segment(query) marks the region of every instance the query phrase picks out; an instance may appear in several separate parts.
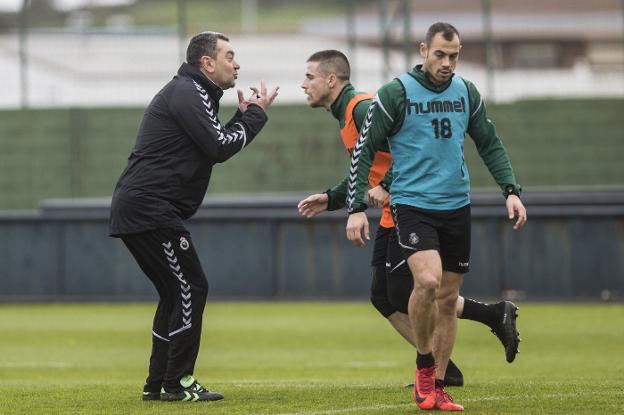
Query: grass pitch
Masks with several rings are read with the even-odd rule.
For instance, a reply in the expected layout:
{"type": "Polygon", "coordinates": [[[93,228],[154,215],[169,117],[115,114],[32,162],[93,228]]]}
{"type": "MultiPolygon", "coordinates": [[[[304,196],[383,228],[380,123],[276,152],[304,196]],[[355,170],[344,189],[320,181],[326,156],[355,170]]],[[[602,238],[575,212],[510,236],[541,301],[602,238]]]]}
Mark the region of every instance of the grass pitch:
{"type": "MultiPolygon", "coordinates": [[[[401,386],[413,378],[414,352],[367,303],[227,303],[208,303],[206,310],[201,350],[195,376],[206,386],[225,394],[226,400],[207,403],[179,403],[141,402],[140,397],[150,349],[150,326],[155,304],[0,305],[0,415],[25,414],[236,414],[323,415],[346,414],[416,414],[420,412],[410,400],[410,391],[401,386]]],[[[449,388],[456,401],[464,405],[467,413],[533,414],[624,414],[624,305],[577,305],[520,304],[519,328],[522,335],[521,353],[513,364],[505,363],[502,346],[486,327],[473,322],[461,321],[453,358],[464,373],[466,385],[462,388],[449,388]]]]}

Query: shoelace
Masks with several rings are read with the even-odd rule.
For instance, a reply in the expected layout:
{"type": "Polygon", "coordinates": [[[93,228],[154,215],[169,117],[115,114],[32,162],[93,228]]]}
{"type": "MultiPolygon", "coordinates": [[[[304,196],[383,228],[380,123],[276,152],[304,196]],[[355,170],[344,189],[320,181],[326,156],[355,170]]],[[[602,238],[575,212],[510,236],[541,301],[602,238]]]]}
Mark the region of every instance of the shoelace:
{"type": "Polygon", "coordinates": [[[418,376],[418,385],[420,390],[428,394],[430,392],[434,389],[434,385],[435,379],[434,381],[435,365],[434,367],[423,369],[424,377],[418,376]]]}
{"type": "Polygon", "coordinates": [[[446,392],[444,388],[440,387],[437,387],[436,390],[436,394],[442,395],[441,396],[443,401],[449,402],[453,403],[454,402],[451,396],[446,392]]]}

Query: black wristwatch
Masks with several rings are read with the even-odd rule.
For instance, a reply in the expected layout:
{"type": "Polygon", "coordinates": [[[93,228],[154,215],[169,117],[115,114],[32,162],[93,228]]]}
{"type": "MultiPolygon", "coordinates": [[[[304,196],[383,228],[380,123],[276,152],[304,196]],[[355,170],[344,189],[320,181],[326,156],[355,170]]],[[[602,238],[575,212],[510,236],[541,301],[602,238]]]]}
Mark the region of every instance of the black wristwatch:
{"type": "Polygon", "coordinates": [[[354,208],[348,209],[348,213],[349,215],[366,211],[368,207],[366,204],[362,204],[359,206],[354,208]]]}
{"type": "Polygon", "coordinates": [[[505,186],[503,193],[504,197],[507,199],[509,195],[515,195],[519,197],[521,193],[522,189],[520,185],[514,185],[510,184],[505,186]]]}

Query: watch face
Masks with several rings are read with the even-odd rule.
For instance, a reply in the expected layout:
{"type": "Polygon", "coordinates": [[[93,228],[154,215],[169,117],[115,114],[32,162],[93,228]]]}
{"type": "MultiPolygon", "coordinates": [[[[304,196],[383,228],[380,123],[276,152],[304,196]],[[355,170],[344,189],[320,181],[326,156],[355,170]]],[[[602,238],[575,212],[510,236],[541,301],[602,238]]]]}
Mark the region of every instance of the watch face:
{"type": "Polygon", "coordinates": [[[519,196],[520,194],[520,190],[519,186],[518,188],[514,187],[516,186],[510,185],[506,187],[506,194],[509,195],[513,194],[519,196]]]}

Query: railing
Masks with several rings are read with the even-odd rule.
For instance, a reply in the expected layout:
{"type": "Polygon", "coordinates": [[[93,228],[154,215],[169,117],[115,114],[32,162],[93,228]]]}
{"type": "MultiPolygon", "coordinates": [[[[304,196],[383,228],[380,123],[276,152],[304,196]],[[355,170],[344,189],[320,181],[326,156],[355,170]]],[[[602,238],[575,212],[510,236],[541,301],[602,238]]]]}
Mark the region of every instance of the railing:
{"type": "MultiPolygon", "coordinates": [[[[521,232],[513,231],[507,218],[502,195],[494,193],[475,193],[472,198],[472,242],[471,271],[465,278],[463,293],[478,298],[622,300],[624,295],[624,190],[579,190],[528,193],[523,196],[529,215],[529,223],[521,232]]],[[[345,211],[329,212],[312,219],[301,218],[296,210],[297,196],[249,197],[208,198],[188,225],[210,284],[210,298],[231,299],[322,299],[367,298],[370,284],[370,259],[372,239],[363,250],[355,248],[344,237],[345,211]]],[[[109,201],[100,199],[45,200],[38,211],[0,213],[1,301],[32,300],[135,300],[155,298],[155,291],[139,269],[121,241],[107,236],[109,201]]],[[[379,218],[379,210],[369,209],[371,224],[379,218]]]]}

